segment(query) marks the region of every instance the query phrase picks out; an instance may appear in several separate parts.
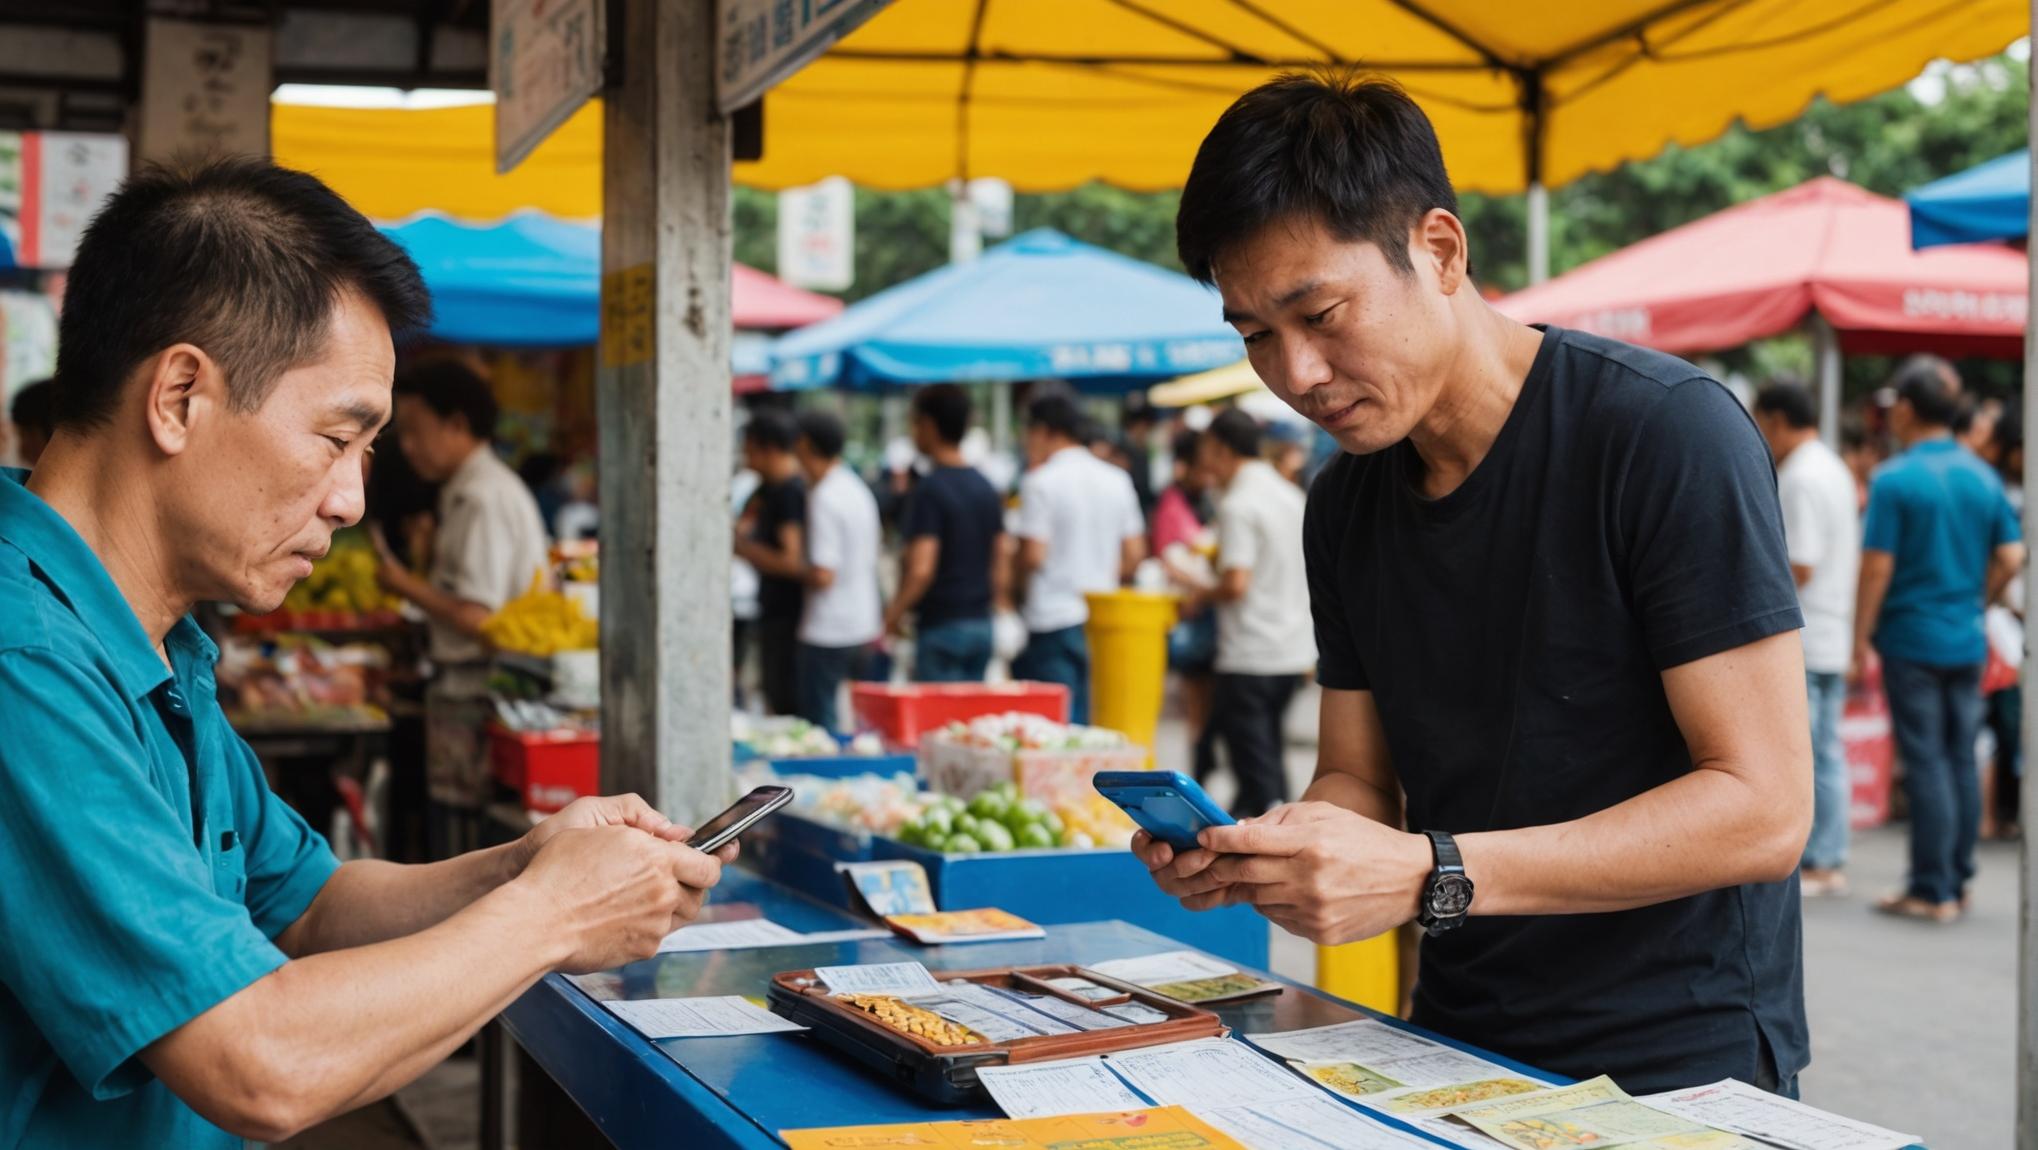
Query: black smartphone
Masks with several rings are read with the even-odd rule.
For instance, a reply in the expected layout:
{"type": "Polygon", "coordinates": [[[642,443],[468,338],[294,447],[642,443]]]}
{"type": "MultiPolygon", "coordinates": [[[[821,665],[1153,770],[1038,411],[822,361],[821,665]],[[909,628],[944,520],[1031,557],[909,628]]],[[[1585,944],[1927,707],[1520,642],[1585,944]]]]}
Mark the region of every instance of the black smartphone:
{"type": "Polygon", "coordinates": [[[698,828],[686,844],[705,853],[713,853],[768,815],[786,805],[794,796],[794,791],[786,786],[769,785],[758,787],[698,828]]]}

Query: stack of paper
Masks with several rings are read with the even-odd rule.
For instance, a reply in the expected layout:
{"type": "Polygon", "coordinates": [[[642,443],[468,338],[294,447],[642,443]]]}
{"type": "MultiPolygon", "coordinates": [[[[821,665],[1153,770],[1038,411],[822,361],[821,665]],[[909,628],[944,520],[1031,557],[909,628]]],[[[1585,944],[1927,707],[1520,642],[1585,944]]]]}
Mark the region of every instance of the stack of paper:
{"type": "Polygon", "coordinates": [[[760,918],[689,925],[666,936],[659,945],[659,953],[695,952],[805,945],[883,938],[889,937],[888,932],[876,929],[860,929],[809,934],[796,932],[769,920],[760,918]]]}
{"type": "Polygon", "coordinates": [[[1254,1150],[1419,1150],[1429,1144],[1371,1120],[1323,1095],[1320,1091],[1238,1042],[1209,1039],[1093,1058],[979,1069],[979,1078],[1008,1115],[1033,1117],[1119,1110],[1145,1104],[1182,1105],[1200,1119],[1254,1150]]]}
{"type": "Polygon", "coordinates": [[[914,914],[896,914],[885,917],[886,923],[900,933],[923,945],[1040,939],[1046,937],[1045,931],[1037,925],[1008,912],[993,908],[914,914]]]}
{"type": "Polygon", "coordinates": [[[1710,1085],[1644,1097],[1640,1101],[1709,1126],[1742,1134],[1788,1150],[1895,1150],[1921,1143],[1922,1139],[1825,1112],[1733,1079],[1710,1085]]]}

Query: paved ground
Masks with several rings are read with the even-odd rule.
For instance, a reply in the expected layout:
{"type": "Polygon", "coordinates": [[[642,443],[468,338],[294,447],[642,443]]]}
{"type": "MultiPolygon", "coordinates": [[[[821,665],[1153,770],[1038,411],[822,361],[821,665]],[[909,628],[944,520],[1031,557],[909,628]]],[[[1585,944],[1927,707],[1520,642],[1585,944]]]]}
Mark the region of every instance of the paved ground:
{"type": "MultiPolygon", "coordinates": [[[[1970,917],[1950,929],[1887,919],[1865,909],[1876,893],[1898,884],[1904,871],[1905,833],[1899,826],[1861,834],[1850,869],[1856,892],[1846,899],[1808,902],[1805,911],[1807,1005],[1813,1034],[1814,1062],[1800,1082],[1807,1102],[1922,1136],[1933,1150],[2003,1150],[2012,1144],[2018,853],[2012,844],[1985,844],[1970,917]]],[[[473,1147],[477,1111],[472,1064],[453,1061],[404,1092],[401,1117],[387,1107],[370,1107],[289,1144],[302,1150],[381,1150],[428,1145],[439,1150],[473,1147]]],[[[1304,697],[1293,718],[1288,766],[1298,792],[1313,767],[1313,697],[1304,697]]],[[[1279,973],[1305,981],[1314,978],[1314,947],[1275,930],[1272,965],[1279,973]]],[[[1180,721],[1168,720],[1156,740],[1162,763],[1185,762],[1186,739],[1180,721]]]]}

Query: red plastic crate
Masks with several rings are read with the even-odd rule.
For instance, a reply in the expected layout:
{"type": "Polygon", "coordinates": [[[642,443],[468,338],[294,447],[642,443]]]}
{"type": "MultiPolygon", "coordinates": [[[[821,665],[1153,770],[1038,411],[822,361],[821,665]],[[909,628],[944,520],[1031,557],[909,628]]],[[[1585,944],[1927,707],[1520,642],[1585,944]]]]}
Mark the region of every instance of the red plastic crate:
{"type": "Polygon", "coordinates": [[[1891,719],[1878,668],[1872,667],[1862,683],[1848,689],[1840,731],[1850,783],[1850,826],[1857,830],[1879,827],[1889,820],[1891,812],[1894,748],[1891,719]]]}
{"type": "Polygon", "coordinates": [[[878,683],[852,683],[852,704],[860,724],[877,731],[892,744],[915,749],[922,735],[958,721],[966,721],[982,716],[1015,712],[1036,715],[1058,722],[1067,722],[1069,694],[1065,686],[1049,683],[1015,682],[996,684],[970,683],[918,683],[897,685],[878,683]]]}
{"type": "Polygon", "coordinates": [[[490,731],[490,751],[496,779],[518,791],[527,810],[547,814],[555,812],[575,799],[600,793],[600,736],[577,731],[515,732],[493,726],[490,731]]]}

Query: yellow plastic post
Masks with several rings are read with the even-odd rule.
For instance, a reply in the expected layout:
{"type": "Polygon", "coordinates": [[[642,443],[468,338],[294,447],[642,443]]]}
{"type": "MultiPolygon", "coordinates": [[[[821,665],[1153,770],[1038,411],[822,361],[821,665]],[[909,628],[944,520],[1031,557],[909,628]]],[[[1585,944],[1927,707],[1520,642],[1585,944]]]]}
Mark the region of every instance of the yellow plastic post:
{"type": "Polygon", "coordinates": [[[1149,749],[1149,762],[1162,705],[1167,661],[1166,641],[1177,615],[1175,596],[1122,590],[1086,594],[1090,612],[1086,632],[1090,655],[1090,720],[1093,725],[1120,731],[1136,744],[1149,749]]]}
{"type": "Polygon", "coordinates": [[[1316,986],[1325,992],[1390,1015],[1398,1015],[1401,1004],[1398,943],[1395,932],[1391,931],[1371,939],[1338,946],[1318,946],[1316,986]]]}

